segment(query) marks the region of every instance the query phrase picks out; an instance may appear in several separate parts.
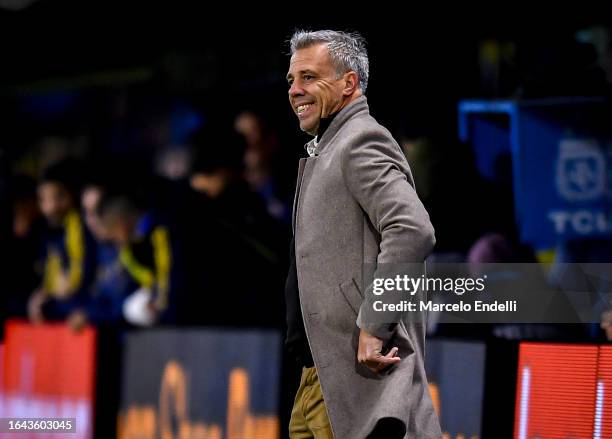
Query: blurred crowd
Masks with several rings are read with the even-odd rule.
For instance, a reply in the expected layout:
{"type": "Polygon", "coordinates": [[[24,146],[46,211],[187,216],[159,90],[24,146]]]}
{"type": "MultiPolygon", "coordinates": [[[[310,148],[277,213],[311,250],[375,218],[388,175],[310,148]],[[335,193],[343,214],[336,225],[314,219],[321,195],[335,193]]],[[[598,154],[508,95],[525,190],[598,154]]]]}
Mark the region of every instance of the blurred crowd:
{"type": "Polygon", "coordinates": [[[4,180],[4,232],[0,237],[3,318],[24,317],[34,322],[65,321],[76,331],[88,324],[121,327],[163,325],[210,325],[280,327],[284,319],[282,293],[288,244],[293,177],[274,162],[282,156],[278,137],[267,127],[263,118],[252,111],[243,111],[232,119],[193,124],[180,148],[163,149],[152,161],[127,155],[106,155],[87,160],[65,149],[47,161],[42,153],[34,173],[14,172],[4,180]]]}

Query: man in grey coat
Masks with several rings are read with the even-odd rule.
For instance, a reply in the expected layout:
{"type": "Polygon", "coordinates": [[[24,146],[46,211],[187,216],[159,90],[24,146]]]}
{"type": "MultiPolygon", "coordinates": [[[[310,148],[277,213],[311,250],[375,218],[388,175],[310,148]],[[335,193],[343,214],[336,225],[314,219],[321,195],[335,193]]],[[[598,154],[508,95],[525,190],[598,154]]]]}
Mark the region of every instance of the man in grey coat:
{"type": "Polygon", "coordinates": [[[434,231],[426,211],[416,194],[409,166],[400,148],[389,132],[370,115],[365,94],[369,70],[365,43],[359,35],[333,31],[296,31],[291,40],[291,58],[288,74],[289,100],[303,131],[315,136],[306,146],[309,157],[300,160],[294,205],[291,265],[286,288],[288,329],[287,346],[303,368],[289,427],[291,439],[441,438],[440,426],[430,397],[424,366],[425,319],[408,321],[399,317],[393,322],[378,322],[366,308],[371,305],[364,298],[363,265],[387,266],[404,263],[422,263],[435,244],[434,231]]]}

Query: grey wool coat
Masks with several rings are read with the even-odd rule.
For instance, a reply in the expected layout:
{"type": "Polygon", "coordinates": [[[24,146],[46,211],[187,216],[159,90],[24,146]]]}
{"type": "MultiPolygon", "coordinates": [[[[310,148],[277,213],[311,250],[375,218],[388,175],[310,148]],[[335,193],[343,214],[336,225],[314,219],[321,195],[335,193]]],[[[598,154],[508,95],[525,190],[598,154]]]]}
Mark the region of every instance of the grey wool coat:
{"type": "Polygon", "coordinates": [[[396,418],[406,426],[404,438],[437,439],[441,437],[440,426],[431,401],[424,366],[425,324],[400,321],[397,325],[382,325],[369,321],[360,309],[364,305],[361,276],[363,264],[378,264],[422,262],[431,251],[435,242],[434,231],[426,211],[417,196],[408,164],[400,148],[389,132],[371,116],[365,96],[361,96],[342,109],[335,117],[319,141],[317,156],[300,160],[293,216],[298,283],[302,313],[307,336],[317,371],[335,439],[365,439],[381,418],[396,418]],[[398,347],[401,362],[379,374],[374,374],[357,361],[358,338],[360,328],[398,347]]]}

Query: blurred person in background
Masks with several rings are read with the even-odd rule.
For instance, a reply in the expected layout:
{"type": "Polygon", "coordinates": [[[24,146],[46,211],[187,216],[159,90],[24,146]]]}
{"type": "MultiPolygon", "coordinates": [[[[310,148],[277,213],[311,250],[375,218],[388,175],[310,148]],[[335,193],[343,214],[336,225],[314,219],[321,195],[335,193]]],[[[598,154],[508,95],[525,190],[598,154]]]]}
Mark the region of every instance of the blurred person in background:
{"type": "Polygon", "coordinates": [[[577,301],[575,306],[584,309],[587,303],[590,307],[590,318],[593,323],[587,325],[587,333],[590,340],[603,341],[612,341],[612,301],[610,294],[612,287],[610,276],[609,264],[612,260],[612,238],[602,236],[594,238],[567,239],[557,243],[554,260],[549,273],[549,280],[571,295],[567,297],[573,302],[577,301]]]}
{"type": "Polygon", "coordinates": [[[87,183],[83,187],[81,194],[81,203],[83,214],[87,228],[96,241],[97,264],[94,279],[89,289],[87,300],[82,307],[72,312],[67,319],[68,326],[75,331],[79,331],[89,324],[96,326],[96,349],[98,358],[104,360],[104,367],[99,368],[96,373],[96,408],[95,437],[114,437],[115,431],[113,427],[119,407],[121,387],[121,364],[123,335],[128,325],[123,316],[124,303],[129,294],[137,290],[139,286],[122,264],[119,258],[119,250],[111,240],[99,214],[100,205],[104,197],[113,191],[113,187],[117,180],[117,172],[113,173],[113,185],[101,173],[108,174],[108,164],[98,162],[96,167],[89,170],[87,183]]]}
{"type": "MultiPolygon", "coordinates": [[[[469,145],[460,143],[437,132],[431,121],[427,122],[422,120],[423,115],[409,113],[405,116],[407,120],[399,134],[401,146],[413,172],[416,190],[436,227],[436,246],[433,258],[437,261],[449,261],[464,262],[470,247],[485,233],[499,233],[516,240],[517,234],[514,219],[511,173],[505,156],[497,164],[501,175],[508,176],[506,180],[495,182],[484,179],[478,174],[473,153],[469,145]],[[448,184],[449,181],[461,181],[460,185],[448,184]]],[[[430,120],[436,120],[435,115],[431,115],[430,120]]]]}
{"type": "Polygon", "coordinates": [[[244,175],[251,188],[261,196],[265,203],[269,215],[281,222],[288,224],[290,220],[288,199],[290,194],[282,191],[282,176],[279,176],[278,162],[284,160],[277,135],[271,131],[262,117],[251,111],[243,111],[237,117],[234,124],[235,130],[246,138],[246,149],[244,153],[244,175]]]}
{"type": "Polygon", "coordinates": [[[67,159],[49,167],[44,173],[37,187],[40,210],[46,221],[47,228],[45,232],[42,258],[43,273],[42,284],[30,297],[28,305],[28,314],[31,321],[40,322],[46,319],[63,320],[73,311],[82,306],[87,300],[88,289],[94,277],[95,259],[94,242],[85,227],[78,208],[79,164],[72,160],[67,159]]]}
{"type": "Polygon", "coordinates": [[[112,325],[123,326],[124,321],[122,311],[124,302],[128,294],[136,290],[138,285],[128,273],[119,260],[119,251],[110,239],[102,223],[98,210],[101,201],[107,191],[106,185],[99,179],[94,179],[85,185],[81,194],[81,204],[86,225],[88,229],[96,241],[97,266],[94,280],[91,286],[87,302],[83,308],[73,311],[68,318],[68,325],[75,330],[79,330],[89,323],[96,325],[112,325]]]}
{"type": "Polygon", "coordinates": [[[107,194],[100,200],[97,210],[103,235],[116,247],[120,263],[138,287],[125,299],[122,306],[123,316],[129,323],[140,326],[150,326],[156,323],[173,323],[175,318],[174,287],[174,264],[171,237],[167,226],[153,211],[144,209],[128,196],[122,193],[107,194]]]}
{"type": "Polygon", "coordinates": [[[36,263],[40,255],[40,247],[45,229],[45,222],[38,205],[36,180],[26,175],[20,174],[8,179],[9,205],[8,213],[11,228],[7,233],[0,250],[4,259],[1,268],[3,282],[2,293],[2,302],[0,322],[7,318],[14,317],[27,317],[27,307],[28,299],[32,291],[40,284],[41,276],[40,270],[37,270],[36,263]]]}
{"type": "Polygon", "coordinates": [[[279,254],[286,241],[284,230],[269,215],[261,198],[249,186],[243,177],[243,157],[246,146],[245,138],[227,124],[220,123],[194,134],[192,141],[195,151],[195,159],[190,178],[193,198],[191,202],[188,248],[192,292],[188,298],[190,305],[186,307],[190,314],[187,318],[191,323],[240,326],[279,326],[282,322],[282,274],[284,267],[281,263],[279,254]]]}

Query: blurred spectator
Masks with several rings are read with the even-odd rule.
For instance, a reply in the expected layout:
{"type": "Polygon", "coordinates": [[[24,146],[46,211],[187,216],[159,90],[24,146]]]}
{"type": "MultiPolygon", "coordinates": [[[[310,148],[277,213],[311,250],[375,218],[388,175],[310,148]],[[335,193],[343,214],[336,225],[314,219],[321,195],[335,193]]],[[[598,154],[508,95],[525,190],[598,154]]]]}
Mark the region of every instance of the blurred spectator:
{"type": "Polygon", "coordinates": [[[555,259],[550,271],[550,279],[552,283],[562,286],[565,291],[580,292],[578,296],[570,296],[570,300],[580,300],[583,304],[578,306],[584,307],[584,300],[590,302],[593,322],[600,318],[600,324],[591,324],[588,329],[589,335],[592,339],[604,338],[608,341],[612,341],[612,302],[609,297],[610,291],[610,281],[608,265],[612,259],[612,239],[603,237],[589,239],[567,240],[558,243],[555,252],[555,259]],[[599,275],[595,276],[586,273],[600,271],[599,275]],[[590,263],[594,265],[589,268],[590,263]]]}
{"type": "MultiPolygon", "coordinates": [[[[480,270],[485,269],[488,277],[487,282],[494,283],[502,290],[499,285],[508,285],[506,291],[516,291],[517,286],[513,287],[513,276],[517,277],[522,272],[522,268],[514,268],[514,264],[536,264],[536,258],[532,250],[518,243],[499,233],[491,233],[484,235],[476,241],[468,253],[468,261],[471,270],[477,272],[471,274],[475,277],[480,270]]],[[[584,337],[584,327],[579,325],[563,324],[549,324],[545,322],[534,322],[519,324],[492,324],[492,336],[499,338],[521,340],[574,340],[584,337]]],[[[570,315],[567,310],[572,308],[564,296],[558,293],[550,302],[548,306],[555,306],[562,315],[570,315]]],[[[532,286],[534,293],[545,290],[548,282],[542,269],[542,277],[537,279],[543,287],[532,286]]]]}
{"type": "Polygon", "coordinates": [[[200,203],[214,219],[223,228],[245,238],[265,258],[276,261],[279,257],[275,252],[277,239],[279,232],[268,214],[260,198],[250,188],[242,177],[243,164],[242,159],[246,146],[245,138],[228,128],[221,128],[214,131],[200,132],[194,140],[198,149],[190,181],[191,189],[204,196],[195,203],[200,203]]]}
{"type": "Polygon", "coordinates": [[[467,262],[471,264],[517,263],[535,263],[535,258],[532,251],[524,246],[517,243],[513,242],[505,236],[499,233],[488,233],[479,238],[472,246],[468,253],[467,262]]]}
{"type": "Polygon", "coordinates": [[[480,73],[481,93],[486,96],[509,96],[517,87],[519,80],[516,63],[516,54],[517,48],[515,42],[496,39],[487,39],[479,43],[478,52],[478,61],[480,73]]]}
{"type": "Polygon", "coordinates": [[[242,177],[242,159],[246,144],[244,137],[238,134],[230,127],[219,126],[212,130],[198,133],[193,139],[197,152],[190,183],[196,197],[192,202],[190,237],[189,241],[191,260],[190,268],[193,278],[190,284],[193,291],[187,309],[192,313],[186,318],[192,323],[248,326],[253,325],[274,326],[282,322],[282,274],[284,270],[279,253],[287,245],[283,227],[279,228],[268,214],[259,196],[250,190],[248,185],[242,177]]]}
{"type": "Polygon", "coordinates": [[[45,233],[42,260],[44,265],[42,284],[31,296],[28,305],[28,314],[32,321],[39,322],[45,319],[65,319],[69,313],[83,305],[86,301],[88,288],[93,278],[95,266],[95,255],[92,238],[86,231],[78,209],[77,197],[79,180],[78,175],[78,164],[70,160],[65,160],[47,169],[38,185],[38,193],[40,209],[47,223],[47,229],[45,233]]]}
{"type": "Polygon", "coordinates": [[[597,59],[596,64],[603,72],[608,86],[612,86],[612,27],[596,26],[592,26],[577,32],[575,36],[577,41],[581,43],[591,44],[596,52],[597,59]]]}
{"type": "Polygon", "coordinates": [[[278,189],[282,178],[278,175],[278,160],[282,159],[278,137],[269,128],[261,117],[250,111],[244,111],[236,117],[234,125],[236,131],[244,136],[246,140],[246,149],[244,153],[244,175],[251,188],[261,196],[265,203],[267,211],[273,218],[286,223],[290,222],[290,209],[287,194],[278,189]]]}
{"type": "Polygon", "coordinates": [[[86,224],[89,230],[98,242],[106,242],[107,238],[105,231],[98,214],[98,207],[105,191],[104,186],[100,183],[89,183],[84,186],[81,195],[81,204],[86,224]]]}
{"type": "Polygon", "coordinates": [[[598,63],[598,52],[595,46],[589,42],[579,39],[569,33],[557,34],[551,32],[543,37],[518,45],[516,64],[519,70],[521,80],[519,86],[515,91],[513,95],[528,98],[539,98],[551,96],[598,96],[607,93],[606,73],[598,63]]]}
{"type": "Polygon", "coordinates": [[[215,127],[215,129],[200,130],[194,136],[192,140],[196,149],[196,155],[190,180],[191,187],[198,192],[205,194],[211,200],[221,200],[235,188],[240,186],[240,190],[248,190],[241,178],[241,173],[243,168],[242,157],[246,148],[245,138],[241,135],[221,127],[215,127]]]}
{"type": "Polygon", "coordinates": [[[41,213],[38,204],[36,194],[36,182],[28,176],[22,175],[18,175],[12,179],[10,184],[12,195],[11,199],[13,218],[13,235],[19,239],[24,239],[32,232],[41,217],[41,213]]]}
{"type": "Polygon", "coordinates": [[[36,269],[36,262],[40,255],[40,246],[45,228],[45,223],[38,206],[35,180],[25,175],[17,175],[8,181],[8,190],[10,194],[8,202],[9,208],[7,213],[11,223],[4,239],[0,251],[2,258],[0,269],[3,282],[0,323],[7,317],[26,317],[28,297],[35,288],[40,284],[41,278],[40,273],[36,269]]]}
{"type": "Polygon", "coordinates": [[[140,289],[133,291],[123,304],[123,316],[131,323],[144,326],[148,326],[156,322],[171,322],[174,317],[174,304],[171,303],[173,294],[173,255],[170,234],[166,225],[151,211],[147,211],[141,208],[127,196],[122,194],[107,194],[100,203],[98,209],[100,219],[104,233],[119,251],[119,261],[140,289]]]}
{"type": "Polygon", "coordinates": [[[124,321],[122,311],[124,301],[128,294],[137,289],[138,285],[129,275],[119,260],[119,251],[110,240],[99,216],[98,209],[105,192],[105,186],[99,182],[93,182],[84,186],[81,196],[81,203],[86,224],[89,230],[96,241],[97,267],[95,276],[87,303],[83,308],[72,312],[68,319],[68,324],[75,330],[81,329],[85,324],[90,323],[98,326],[112,324],[121,326],[124,321]]]}
{"type": "Polygon", "coordinates": [[[482,208],[477,197],[478,192],[475,184],[476,174],[471,162],[469,150],[457,147],[454,143],[447,143],[443,140],[437,140],[417,132],[405,130],[400,136],[401,146],[407,158],[414,176],[416,191],[428,211],[436,230],[436,253],[460,252],[464,254],[481,232],[482,216],[478,215],[482,208]],[[460,181],[461,184],[448,184],[449,181],[460,181]]]}
{"type": "Polygon", "coordinates": [[[191,161],[190,151],[187,148],[171,147],[161,150],[156,154],[154,164],[156,174],[169,180],[174,181],[187,177],[190,169],[191,161]]]}

